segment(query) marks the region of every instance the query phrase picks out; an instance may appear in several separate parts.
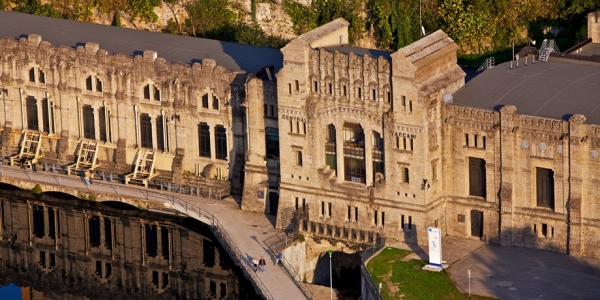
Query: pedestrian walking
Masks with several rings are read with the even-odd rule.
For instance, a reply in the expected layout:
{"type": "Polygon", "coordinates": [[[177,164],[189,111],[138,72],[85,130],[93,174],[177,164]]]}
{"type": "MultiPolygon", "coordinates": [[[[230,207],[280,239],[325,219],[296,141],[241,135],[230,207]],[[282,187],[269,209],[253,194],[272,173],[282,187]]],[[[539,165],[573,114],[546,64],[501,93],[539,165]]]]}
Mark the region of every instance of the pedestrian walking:
{"type": "Polygon", "coordinates": [[[274,265],[277,264],[281,264],[281,261],[283,257],[283,253],[281,251],[277,254],[276,259],[276,260],[274,264],[274,265]]]}
{"type": "Polygon", "coordinates": [[[37,166],[38,160],[39,159],[35,158],[31,161],[32,167],[33,172],[37,172],[37,166]]]}
{"type": "Polygon", "coordinates": [[[26,161],[25,157],[21,157],[20,161],[20,165],[21,169],[26,169],[25,163],[26,161]]]}
{"type": "Polygon", "coordinates": [[[252,260],[254,272],[258,271],[257,270],[258,264],[258,260],[256,258],[252,258],[254,259],[252,260]]]}
{"type": "Polygon", "coordinates": [[[84,181],[87,185],[91,184],[90,177],[91,179],[91,174],[89,170],[86,170],[84,176],[84,181]]]}
{"type": "Polygon", "coordinates": [[[264,273],[266,262],[262,255],[259,261],[259,267],[262,273],[263,271],[264,273]]]}

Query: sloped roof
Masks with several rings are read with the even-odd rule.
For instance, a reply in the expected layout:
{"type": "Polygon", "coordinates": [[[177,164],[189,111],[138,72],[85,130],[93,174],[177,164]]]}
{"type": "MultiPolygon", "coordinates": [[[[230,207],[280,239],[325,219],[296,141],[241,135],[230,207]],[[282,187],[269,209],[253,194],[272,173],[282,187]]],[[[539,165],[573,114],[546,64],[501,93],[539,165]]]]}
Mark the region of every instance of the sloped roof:
{"type": "Polygon", "coordinates": [[[178,62],[191,63],[205,59],[214,59],[218,65],[233,71],[240,70],[248,72],[257,72],[263,67],[273,64],[275,73],[282,67],[283,55],[279,49],[252,46],[214,40],[138,30],[67,20],[43,17],[14,12],[0,11],[0,37],[18,38],[32,34],[40,34],[43,40],[47,41],[56,46],[62,45],[75,47],[90,42],[98,43],[101,49],[105,49],[111,53],[121,53],[129,55],[141,54],[145,50],[157,51],[158,56],[172,62],[178,62]]]}
{"type": "Polygon", "coordinates": [[[344,27],[350,25],[347,21],[342,18],[337,19],[332,21],[315,29],[301,35],[297,39],[306,42],[304,43],[310,44],[319,39],[323,37],[344,27]]]}
{"type": "Polygon", "coordinates": [[[517,107],[517,113],[522,114],[558,119],[567,119],[574,114],[581,114],[586,116],[588,123],[600,124],[600,66],[595,66],[564,62],[537,62],[533,65],[530,60],[528,66],[524,66],[522,59],[519,68],[510,69],[510,62],[504,63],[487,70],[475,77],[453,95],[455,104],[486,109],[499,109],[501,106],[511,104],[517,107]]]}

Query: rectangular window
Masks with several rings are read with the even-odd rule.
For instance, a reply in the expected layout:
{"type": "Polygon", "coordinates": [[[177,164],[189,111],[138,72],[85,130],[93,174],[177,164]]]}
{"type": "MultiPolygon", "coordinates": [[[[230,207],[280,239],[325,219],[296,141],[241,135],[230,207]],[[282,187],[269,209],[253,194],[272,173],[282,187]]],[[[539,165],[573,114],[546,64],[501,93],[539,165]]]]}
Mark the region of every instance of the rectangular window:
{"type": "Polygon", "coordinates": [[[316,81],[314,81],[314,91],[317,92],[318,90],[318,82],[316,81]]]}
{"type": "Polygon", "coordinates": [[[401,98],[401,104],[404,106],[406,106],[406,96],[402,95],[401,98]]]}
{"type": "Polygon", "coordinates": [[[89,242],[91,247],[99,247],[101,244],[101,240],[100,221],[100,217],[98,216],[94,216],[88,219],[89,231],[89,242]]]}
{"type": "MultiPolygon", "coordinates": [[[[144,88],[144,99],[150,100],[150,86],[148,83],[144,88]]],[[[91,78],[90,81],[90,85],[89,90],[91,90],[91,78]]]]}
{"type": "Polygon", "coordinates": [[[409,169],[406,167],[402,167],[402,182],[405,183],[409,183],[409,178],[410,180],[409,173],[409,169]]]}
{"type": "Polygon", "coordinates": [[[350,221],[351,219],[351,206],[348,206],[347,215],[347,220],[350,221]]]}
{"type": "Polygon", "coordinates": [[[152,132],[152,125],[151,118],[147,113],[146,115],[145,113],[140,115],[140,125],[141,143],[141,147],[153,149],[152,132]]]}
{"type": "Polygon", "coordinates": [[[329,83],[329,94],[333,94],[333,92],[332,83],[329,83]]]}
{"type": "Polygon", "coordinates": [[[201,123],[198,125],[198,129],[199,133],[198,132],[199,140],[199,155],[202,157],[206,157],[210,158],[211,156],[210,136],[209,127],[206,123],[201,123]]]}
{"type": "Polygon", "coordinates": [[[376,98],[376,90],[374,89],[372,89],[372,99],[375,100],[376,100],[377,96],[376,98]]]}
{"type": "Polygon", "coordinates": [[[298,91],[299,91],[299,81],[297,80],[295,80],[295,90],[298,91]]]}
{"type": "Polygon", "coordinates": [[[47,133],[50,133],[50,115],[49,111],[50,103],[49,105],[48,100],[47,98],[42,100],[42,109],[43,131],[47,133]]]}
{"type": "Polygon", "coordinates": [[[167,227],[161,226],[161,237],[162,253],[162,257],[167,260],[169,260],[170,256],[169,245],[170,245],[169,240],[169,230],[167,227]]]}
{"type": "Polygon", "coordinates": [[[29,81],[31,82],[35,82],[35,69],[33,68],[32,67],[29,71],[29,81]]]}
{"type": "Polygon", "coordinates": [[[160,99],[160,91],[155,85],[153,88],[154,100],[159,101],[160,101],[161,97],[160,99]]]}
{"type": "Polygon", "coordinates": [[[413,101],[409,101],[409,111],[412,112],[413,112],[413,101]]]}
{"type": "Polygon", "coordinates": [[[548,237],[548,228],[547,224],[544,224],[543,222],[541,230],[542,231],[542,235],[545,237],[548,237]]]}
{"type": "Polygon", "coordinates": [[[385,212],[382,211],[381,214],[381,226],[384,227],[385,223],[385,212]]]}
{"type": "Polygon", "coordinates": [[[38,75],[39,83],[45,84],[46,83],[45,78],[45,73],[41,70],[39,70],[38,75]]]}
{"type": "Polygon", "coordinates": [[[271,117],[275,117],[275,112],[274,105],[269,105],[269,114],[271,117]]]}
{"type": "Polygon", "coordinates": [[[321,216],[324,216],[325,214],[325,202],[323,201],[321,201],[321,216]]]}
{"type": "Polygon", "coordinates": [[[85,105],[84,107],[83,105],[83,124],[84,138],[89,139],[95,139],[95,127],[94,112],[93,108],[89,105],[85,105]]]}
{"type": "Polygon", "coordinates": [[[433,163],[432,166],[432,181],[438,180],[437,179],[437,172],[436,163],[433,163]]]}
{"type": "Polygon", "coordinates": [[[295,197],[295,210],[297,211],[299,207],[299,198],[297,197],[295,197]]]}
{"type": "Polygon", "coordinates": [[[296,163],[298,166],[302,166],[303,165],[302,162],[302,152],[300,151],[296,151],[296,163]]]}
{"type": "Polygon", "coordinates": [[[157,225],[155,225],[145,224],[146,251],[147,255],[151,257],[156,257],[158,253],[158,244],[157,225]]]}
{"type": "Polygon", "coordinates": [[[478,135],[474,135],[474,147],[478,147],[478,135]]]}
{"type": "Polygon", "coordinates": [[[387,102],[390,103],[391,101],[391,92],[388,91],[387,94],[387,102]]]}
{"type": "Polygon", "coordinates": [[[288,90],[289,94],[292,94],[292,85],[290,82],[288,85],[288,90]]]}
{"type": "Polygon", "coordinates": [[[468,146],[469,146],[469,134],[465,134],[465,145],[468,146]]]}
{"type": "Polygon", "coordinates": [[[100,140],[106,142],[108,141],[107,136],[106,112],[106,108],[101,106],[98,110],[99,120],[99,128],[100,140]]]}
{"type": "Polygon", "coordinates": [[[486,148],[486,136],[482,136],[482,148],[486,148]]]}
{"type": "Polygon", "coordinates": [[[44,237],[45,235],[45,230],[44,211],[43,206],[39,206],[35,205],[33,207],[33,226],[34,236],[40,238],[44,237]]]}
{"type": "Polygon", "coordinates": [[[215,128],[215,137],[216,155],[216,159],[227,160],[227,151],[228,153],[227,145],[227,141],[226,130],[223,126],[219,125],[218,124],[215,128]]]}
{"type": "Polygon", "coordinates": [[[26,101],[27,119],[27,128],[31,130],[34,130],[39,131],[39,127],[38,110],[37,101],[34,97],[29,96],[26,101]]]}
{"type": "Polygon", "coordinates": [[[536,168],[536,182],[537,202],[537,206],[541,207],[545,207],[549,208],[554,209],[554,173],[551,169],[541,168],[536,168]]]}
{"type": "Polygon", "coordinates": [[[110,218],[106,217],[104,217],[104,229],[105,247],[110,250],[111,248],[112,250],[112,222],[110,218]]]}
{"type": "Polygon", "coordinates": [[[374,210],[374,225],[378,225],[378,211],[376,210],[374,210]]]}
{"type": "Polygon", "coordinates": [[[202,97],[201,101],[202,103],[202,108],[209,108],[209,96],[208,94],[204,94],[202,97]]]}
{"type": "Polygon", "coordinates": [[[347,96],[347,92],[346,85],[343,85],[343,96],[347,96]]]}
{"type": "Polygon", "coordinates": [[[469,157],[469,195],[481,197],[486,198],[486,175],[485,160],[477,158],[469,157]]]}
{"type": "Polygon", "coordinates": [[[405,216],[403,215],[401,215],[401,220],[400,225],[401,229],[404,229],[405,225],[405,216]]]}
{"type": "Polygon", "coordinates": [[[49,207],[48,210],[49,237],[52,239],[56,239],[56,232],[55,217],[55,213],[54,209],[49,207]]]}
{"type": "Polygon", "coordinates": [[[408,219],[408,229],[412,229],[412,216],[409,216],[408,219]]]}
{"type": "Polygon", "coordinates": [[[219,108],[219,99],[215,96],[213,96],[212,107],[212,109],[218,110],[219,108]]]}
{"type": "Polygon", "coordinates": [[[358,91],[358,97],[359,99],[362,98],[362,90],[359,86],[358,91]]]}
{"type": "Polygon", "coordinates": [[[332,204],[330,201],[328,204],[328,216],[331,217],[332,215],[332,204]]]}
{"type": "Polygon", "coordinates": [[[354,218],[355,222],[358,222],[358,207],[355,207],[355,213],[354,218]]]}
{"type": "Polygon", "coordinates": [[[101,92],[103,91],[102,82],[101,80],[97,78],[96,81],[96,90],[97,92],[101,92]]]}
{"type": "Polygon", "coordinates": [[[410,151],[414,151],[414,139],[411,138],[410,141],[410,151]]]}
{"type": "Polygon", "coordinates": [[[264,113],[264,117],[269,117],[268,110],[268,105],[266,104],[263,105],[264,113]]]}
{"type": "Polygon", "coordinates": [[[157,150],[161,151],[165,151],[165,147],[164,130],[163,125],[164,127],[164,116],[160,115],[156,118],[156,125],[157,145],[157,150]]]}

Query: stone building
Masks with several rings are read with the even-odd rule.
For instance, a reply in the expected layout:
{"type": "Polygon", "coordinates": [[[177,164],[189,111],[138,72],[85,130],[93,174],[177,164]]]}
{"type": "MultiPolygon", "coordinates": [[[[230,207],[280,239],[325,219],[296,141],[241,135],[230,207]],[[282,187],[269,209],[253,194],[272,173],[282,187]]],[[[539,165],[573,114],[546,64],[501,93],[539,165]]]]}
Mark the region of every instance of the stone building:
{"type": "Polygon", "coordinates": [[[0,113],[4,156],[30,159],[40,156],[43,161],[70,165],[77,170],[89,168],[128,175],[128,181],[147,183],[155,179],[210,188],[218,185],[242,196],[241,208],[276,215],[279,229],[297,225],[306,233],[354,242],[370,243],[380,236],[422,244],[426,243],[428,226],[441,227],[444,234],[485,239],[493,243],[549,249],[577,255],[600,257],[595,242],[600,237],[596,181],[598,177],[598,94],[597,76],[600,71],[597,54],[598,15],[588,15],[590,39],[564,53],[553,53],[547,63],[532,62],[532,53],[524,51],[514,68],[502,63],[464,85],[465,74],[456,63],[457,45],[439,30],[394,53],[348,46],[348,22],[339,19],[298,37],[280,50],[145,32],[0,12],[0,35],[10,37],[0,40],[2,102],[6,109],[0,113]],[[92,147],[99,166],[81,151],[92,147]],[[42,151],[29,154],[36,137],[42,151]],[[71,34],[65,36],[59,28],[70,26],[71,34]]]}
{"type": "Polygon", "coordinates": [[[52,299],[63,299],[72,296],[109,299],[174,299],[235,299],[252,290],[251,285],[244,286],[233,273],[227,253],[219,248],[211,237],[209,228],[205,227],[207,235],[189,228],[177,218],[135,210],[119,210],[103,204],[71,199],[61,200],[46,196],[34,198],[32,192],[15,191],[3,193],[0,203],[1,218],[0,247],[2,262],[0,276],[23,287],[28,286],[52,299]]]}

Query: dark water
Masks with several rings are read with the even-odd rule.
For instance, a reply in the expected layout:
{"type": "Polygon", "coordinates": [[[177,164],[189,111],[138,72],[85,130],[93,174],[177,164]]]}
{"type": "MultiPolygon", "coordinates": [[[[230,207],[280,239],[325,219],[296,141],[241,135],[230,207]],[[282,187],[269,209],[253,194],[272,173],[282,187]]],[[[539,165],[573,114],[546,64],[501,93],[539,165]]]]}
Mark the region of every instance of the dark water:
{"type": "Polygon", "coordinates": [[[259,299],[253,288],[214,237],[207,225],[192,219],[144,211],[117,203],[101,203],[79,200],[69,196],[45,195],[36,199],[31,192],[15,190],[0,185],[0,286],[0,299],[232,299],[259,299]]]}

